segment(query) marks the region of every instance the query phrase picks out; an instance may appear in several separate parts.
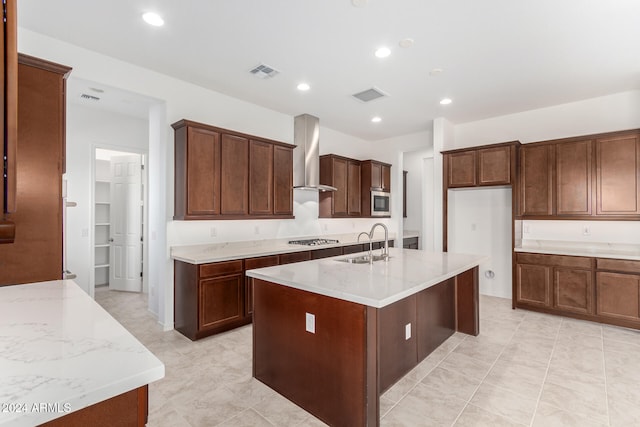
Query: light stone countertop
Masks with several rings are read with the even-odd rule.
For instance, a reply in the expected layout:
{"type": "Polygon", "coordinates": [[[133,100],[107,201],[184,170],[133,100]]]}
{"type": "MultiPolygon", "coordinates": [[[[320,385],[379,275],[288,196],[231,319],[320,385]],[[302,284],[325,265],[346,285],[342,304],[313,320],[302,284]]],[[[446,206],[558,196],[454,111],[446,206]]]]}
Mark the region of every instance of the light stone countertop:
{"type": "Polygon", "coordinates": [[[419,233],[418,231],[410,230],[403,230],[403,238],[408,238],[419,237],[419,233]]]}
{"type": "MultiPolygon", "coordinates": [[[[280,239],[272,239],[193,245],[175,246],[171,247],[171,259],[193,264],[201,264],[255,257],[322,249],[352,245],[357,243],[358,233],[297,237],[292,237],[280,239]],[[338,240],[339,244],[330,244],[314,246],[296,245],[289,244],[289,240],[301,240],[319,238],[338,240]]],[[[373,240],[375,242],[384,240],[384,234],[381,228],[377,228],[373,240]]],[[[395,240],[395,233],[389,232],[389,240],[395,240]]],[[[363,238],[359,242],[364,243],[369,241],[363,238]]]]}
{"type": "Polygon", "coordinates": [[[515,252],[522,252],[561,255],[591,257],[632,260],[640,260],[640,245],[611,243],[595,242],[582,242],[562,241],[540,240],[523,240],[521,245],[514,248],[515,252]]]}
{"type": "Polygon", "coordinates": [[[458,254],[394,248],[390,248],[390,261],[377,261],[372,264],[353,264],[337,261],[337,259],[353,257],[353,254],[251,270],[246,271],[247,276],[311,292],[377,308],[381,308],[443,281],[476,266],[488,257],[478,255],[458,254]]]}
{"type": "Polygon", "coordinates": [[[31,426],[40,424],[65,415],[70,411],[78,410],[158,380],[164,377],[164,364],[158,359],[75,283],[71,279],[0,287],[0,406],[0,426],[31,426]],[[38,412],[41,404],[50,404],[49,409],[38,412]]]}

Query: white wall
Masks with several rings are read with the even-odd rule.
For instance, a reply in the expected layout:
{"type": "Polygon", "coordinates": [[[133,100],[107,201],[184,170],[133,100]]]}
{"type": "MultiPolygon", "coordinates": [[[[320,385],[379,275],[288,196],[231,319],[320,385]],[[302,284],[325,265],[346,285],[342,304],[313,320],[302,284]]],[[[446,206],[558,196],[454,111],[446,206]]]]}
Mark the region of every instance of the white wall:
{"type": "Polygon", "coordinates": [[[529,240],[562,241],[586,243],[602,243],[625,244],[640,244],[640,221],[560,221],[524,220],[522,223],[522,239],[529,240]],[[588,235],[583,234],[586,227],[588,230],[588,235]]]}
{"type": "Polygon", "coordinates": [[[78,206],[67,209],[67,268],[77,275],[76,281],[88,294],[92,295],[92,284],[90,283],[93,247],[91,239],[92,233],[92,212],[93,160],[95,146],[117,150],[135,150],[139,152],[146,152],[148,143],[148,126],[146,121],[122,115],[69,103],[67,107],[67,118],[66,139],[67,149],[66,160],[67,200],[76,202],[78,206]]]}
{"type": "Polygon", "coordinates": [[[434,232],[433,217],[433,149],[430,147],[422,150],[404,152],[403,163],[403,169],[407,171],[407,217],[403,220],[405,230],[413,230],[418,232],[420,238],[419,242],[420,248],[431,250],[433,249],[433,236],[434,232]]]}
{"type": "Polygon", "coordinates": [[[511,261],[512,247],[511,232],[512,190],[507,188],[478,188],[465,190],[450,190],[448,194],[449,207],[448,214],[448,248],[450,252],[479,254],[491,257],[479,265],[479,285],[481,294],[489,295],[511,299],[512,291],[512,270],[511,261]],[[488,271],[493,271],[495,275],[492,279],[484,274],[488,271]]]}

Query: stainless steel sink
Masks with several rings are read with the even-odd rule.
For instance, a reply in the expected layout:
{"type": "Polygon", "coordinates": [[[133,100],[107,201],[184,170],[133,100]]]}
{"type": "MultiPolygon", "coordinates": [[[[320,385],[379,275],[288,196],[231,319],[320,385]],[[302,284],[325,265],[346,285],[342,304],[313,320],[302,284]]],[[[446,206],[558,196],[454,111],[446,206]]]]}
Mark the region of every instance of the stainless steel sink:
{"type": "Polygon", "coordinates": [[[368,254],[366,255],[360,255],[352,257],[344,258],[340,258],[336,259],[336,261],[355,264],[365,264],[385,259],[385,255],[372,255],[371,258],[368,254]]]}

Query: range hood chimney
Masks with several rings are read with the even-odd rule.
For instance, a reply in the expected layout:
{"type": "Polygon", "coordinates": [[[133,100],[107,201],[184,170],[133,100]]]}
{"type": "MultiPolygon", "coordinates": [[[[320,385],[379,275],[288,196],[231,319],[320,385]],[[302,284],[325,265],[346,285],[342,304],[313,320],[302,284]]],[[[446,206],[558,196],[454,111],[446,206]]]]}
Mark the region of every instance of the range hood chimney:
{"type": "Polygon", "coordinates": [[[294,122],[294,142],[296,146],[293,151],[294,185],[294,189],[317,191],[337,191],[335,187],[319,184],[319,119],[309,114],[303,114],[295,117],[294,122]]]}

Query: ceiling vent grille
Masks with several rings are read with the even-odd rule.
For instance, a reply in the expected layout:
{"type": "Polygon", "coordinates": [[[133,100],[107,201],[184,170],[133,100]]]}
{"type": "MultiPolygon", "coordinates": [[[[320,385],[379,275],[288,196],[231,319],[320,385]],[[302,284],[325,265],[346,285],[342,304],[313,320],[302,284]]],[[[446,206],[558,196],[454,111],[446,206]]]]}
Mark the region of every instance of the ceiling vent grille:
{"type": "Polygon", "coordinates": [[[279,74],[279,71],[270,66],[265,64],[261,64],[250,70],[250,73],[259,78],[264,79],[271,78],[279,74]]]}
{"type": "Polygon", "coordinates": [[[90,100],[92,101],[96,101],[100,100],[100,98],[95,96],[83,93],[80,97],[84,99],[90,100]]]}
{"type": "Polygon", "coordinates": [[[351,95],[362,102],[369,102],[382,97],[389,96],[380,89],[373,87],[367,90],[351,95]]]}

